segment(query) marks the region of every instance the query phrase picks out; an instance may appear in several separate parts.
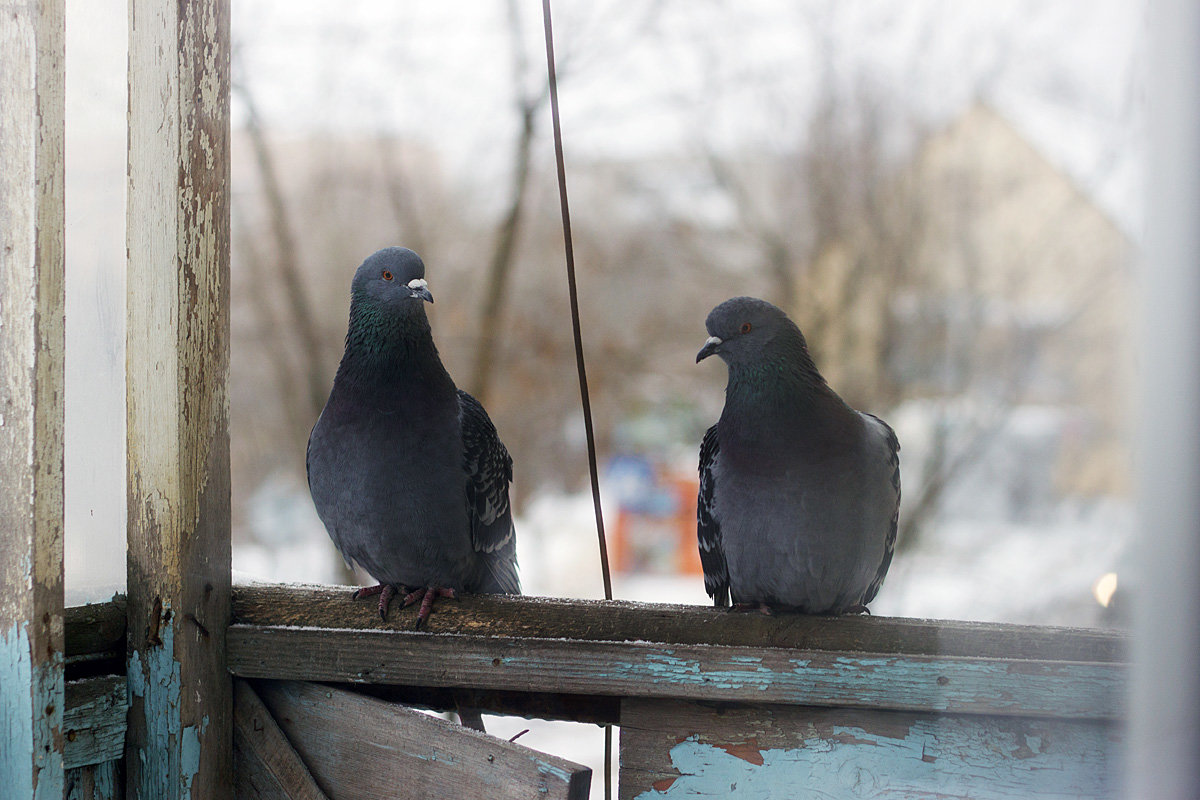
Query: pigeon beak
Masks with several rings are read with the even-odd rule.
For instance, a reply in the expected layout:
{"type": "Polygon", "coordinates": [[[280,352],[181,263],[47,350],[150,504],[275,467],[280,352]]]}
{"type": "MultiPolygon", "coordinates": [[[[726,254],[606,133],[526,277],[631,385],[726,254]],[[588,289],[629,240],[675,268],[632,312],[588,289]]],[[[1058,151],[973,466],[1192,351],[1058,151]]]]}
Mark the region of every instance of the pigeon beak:
{"type": "Polygon", "coordinates": [[[423,279],[418,279],[413,280],[408,283],[408,287],[412,293],[411,296],[415,298],[419,298],[430,303],[434,302],[433,297],[427,287],[427,282],[423,279]]]}
{"type": "Polygon", "coordinates": [[[716,353],[723,341],[722,339],[716,336],[710,336],[696,356],[696,363],[716,353]]]}

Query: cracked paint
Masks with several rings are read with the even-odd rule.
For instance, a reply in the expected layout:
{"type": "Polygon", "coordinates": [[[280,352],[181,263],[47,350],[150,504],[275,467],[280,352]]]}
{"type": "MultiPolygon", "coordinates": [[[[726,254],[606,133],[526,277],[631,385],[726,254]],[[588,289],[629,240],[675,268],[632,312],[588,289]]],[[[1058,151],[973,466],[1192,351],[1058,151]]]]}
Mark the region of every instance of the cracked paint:
{"type": "Polygon", "coordinates": [[[174,618],[168,601],[162,602],[161,646],[150,646],[144,653],[136,650],[131,654],[128,670],[129,696],[142,699],[141,712],[145,720],[146,744],[137,754],[141,765],[139,797],[178,797],[183,800],[191,797],[192,782],[199,769],[202,737],[208,725],[208,717],[203,718],[199,726],[181,726],[181,666],[174,656],[174,618]],[[171,792],[170,780],[173,775],[179,775],[179,792],[171,792]]]}
{"type": "Polygon", "coordinates": [[[32,787],[34,800],[49,800],[63,797],[63,752],[54,746],[55,730],[62,730],[62,697],[55,701],[55,673],[62,673],[62,654],[57,652],[46,662],[33,666],[30,640],[26,622],[15,624],[0,636],[0,703],[0,740],[19,745],[0,749],[0,787],[32,787]]]}
{"type": "Polygon", "coordinates": [[[736,746],[710,743],[693,734],[670,749],[671,766],[679,775],[655,781],[637,800],[734,796],[742,800],[766,800],[786,796],[822,798],[864,798],[880,796],[915,799],[938,795],[992,800],[1037,797],[1116,797],[1120,784],[1108,766],[1103,732],[1083,733],[1070,750],[1045,748],[1041,735],[956,721],[921,719],[902,737],[879,735],[854,726],[833,726],[829,738],[797,736],[795,747],[758,749],[750,742],[736,746]]]}

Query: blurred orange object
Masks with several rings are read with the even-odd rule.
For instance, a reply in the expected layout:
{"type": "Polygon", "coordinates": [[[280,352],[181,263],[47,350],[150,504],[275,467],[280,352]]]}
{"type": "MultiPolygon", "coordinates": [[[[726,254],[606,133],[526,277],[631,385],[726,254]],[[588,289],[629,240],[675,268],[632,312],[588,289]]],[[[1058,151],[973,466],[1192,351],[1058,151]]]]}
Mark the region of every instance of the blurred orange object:
{"type": "Polygon", "coordinates": [[[613,568],[618,572],[667,573],[702,575],[702,570],[697,547],[696,530],[696,500],[698,489],[698,479],[687,476],[676,475],[665,478],[661,486],[672,493],[675,499],[673,512],[669,514],[654,514],[623,508],[619,509],[612,535],[613,568]]]}

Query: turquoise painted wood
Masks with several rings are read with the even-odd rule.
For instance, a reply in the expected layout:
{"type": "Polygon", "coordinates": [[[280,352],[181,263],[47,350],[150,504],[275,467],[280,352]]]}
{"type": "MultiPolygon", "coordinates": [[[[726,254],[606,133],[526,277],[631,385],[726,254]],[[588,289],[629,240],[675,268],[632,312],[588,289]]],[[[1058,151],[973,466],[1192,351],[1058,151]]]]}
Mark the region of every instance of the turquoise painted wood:
{"type": "Polygon", "coordinates": [[[118,800],[125,796],[121,776],[119,761],[112,760],[97,764],[73,768],[67,771],[65,800],[118,800]]]}
{"type": "Polygon", "coordinates": [[[0,793],[5,798],[62,798],[64,783],[62,719],[64,700],[63,616],[63,408],[64,274],[63,228],[64,0],[0,0],[0,201],[0,566],[0,793]]]}
{"type": "Polygon", "coordinates": [[[1108,721],[879,712],[748,705],[735,708],[716,708],[687,702],[626,700],[622,708],[620,797],[624,800],[736,797],[742,800],[800,797],[827,798],[971,798],[975,800],[1023,800],[1027,798],[1112,798],[1120,796],[1117,771],[1121,734],[1118,724],[1108,721]]]}
{"type": "Polygon", "coordinates": [[[126,676],[109,675],[70,681],[66,684],[66,701],[63,724],[65,742],[64,751],[64,764],[67,769],[103,763],[123,758],[128,705],[126,676]]]}
{"type": "Polygon", "coordinates": [[[613,695],[625,697],[667,697],[746,702],[904,710],[1091,718],[1120,716],[1128,670],[1126,664],[809,651],[787,648],[718,646],[433,634],[388,630],[359,630],[233,625],[228,632],[229,669],[239,676],[613,695]]]}

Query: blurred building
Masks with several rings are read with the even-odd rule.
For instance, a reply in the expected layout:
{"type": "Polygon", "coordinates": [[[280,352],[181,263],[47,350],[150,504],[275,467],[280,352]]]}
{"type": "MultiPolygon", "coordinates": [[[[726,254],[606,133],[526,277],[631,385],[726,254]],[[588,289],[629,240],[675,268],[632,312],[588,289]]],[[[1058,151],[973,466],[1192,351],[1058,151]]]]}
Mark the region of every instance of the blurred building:
{"type": "Polygon", "coordinates": [[[942,435],[959,438],[977,432],[1010,439],[996,451],[1017,452],[1034,447],[1013,469],[1036,475],[1037,491],[1065,495],[1125,495],[1129,490],[1127,394],[1132,383],[1132,245],[1116,224],[1064,173],[1039,152],[1004,117],[985,104],[975,104],[942,131],[930,136],[884,197],[894,204],[820,250],[801,278],[795,305],[800,319],[832,304],[844,309],[838,323],[821,328],[812,344],[829,379],[850,397],[873,397],[891,404],[924,402],[938,407],[942,435]]]}

